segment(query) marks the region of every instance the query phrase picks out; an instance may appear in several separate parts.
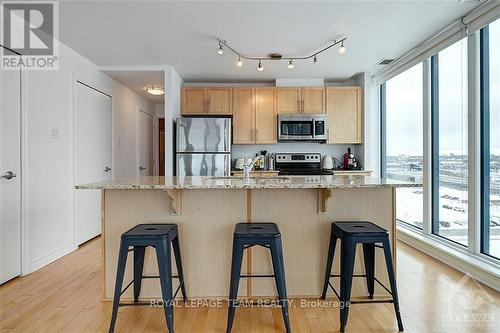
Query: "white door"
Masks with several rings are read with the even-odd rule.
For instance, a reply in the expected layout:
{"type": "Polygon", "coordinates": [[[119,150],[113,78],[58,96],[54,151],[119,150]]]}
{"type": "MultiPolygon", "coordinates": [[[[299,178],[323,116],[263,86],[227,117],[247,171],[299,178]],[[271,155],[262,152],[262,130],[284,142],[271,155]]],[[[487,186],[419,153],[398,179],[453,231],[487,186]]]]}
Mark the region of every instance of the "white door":
{"type": "MultiPolygon", "coordinates": [[[[21,205],[21,153],[21,71],[0,70],[0,186],[0,284],[5,282],[21,274],[21,225],[20,221],[21,205]]],[[[1,46],[0,52],[4,52],[1,46]]]]}
{"type": "MultiPolygon", "coordinates": [[[[77,82],[76,93],[76,184],[83,184],[107,181],[112,179],[112,137],[111,114],[111,97],[82,83],[77,82]]],[[[78,245],[100,234],[101,230],[101,190],[76,190],[76,240],[78,245]]]]}
{"type": "Polygon", "coordinates": [[[153,176],[153,117],[145,112],[138,111],[138,137],[137,141],[138,147],[138,167],[137,171],[139,176],[153,176]]]}

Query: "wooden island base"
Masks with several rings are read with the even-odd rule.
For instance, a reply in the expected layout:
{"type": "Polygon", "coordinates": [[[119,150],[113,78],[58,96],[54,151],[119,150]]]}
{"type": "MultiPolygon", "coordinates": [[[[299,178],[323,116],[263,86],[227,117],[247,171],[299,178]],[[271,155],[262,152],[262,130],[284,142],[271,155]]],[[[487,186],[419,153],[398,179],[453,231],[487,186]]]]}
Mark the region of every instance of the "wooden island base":
{"type": "MultiPolygon", "coordinates": [[[[140,223],[155,222],[174,223],[178,224],[188,298],[228,298],[233,233],[235,224],[239,222],[274,222],[278,224],[282,235],[288,297],[319,297],[323,282],[331,222],[345,220],[364,220],[373,222],[390,231],[393,247],[395,243],[395,187],[373,187],[369,188],[325,189],[186,189],[172,191],[160,190],[103,189],[103,220],[102,227],[104,300],[111,300],[113,295],[120,237],[123,232],[140,223]]],[[[242,274],[272,274],[271,256],[266,249],[256,247],[247,251],[242,274]]],[[[277,295],[273,279],[241,279],[238,296],[273,297],[277,295]]],[[[155,279],[145,279],[140,293],[143,299],[160,298],[159,282],[155,279]]],[[[388,286],[386,269],[382,251],[376,251],[376,276],[388,286]]],[[[157,275],[157,264],[153,249],[147,249],[144,275],[157,275]]],[[[366,295],[365,279],[355,278],[353,284],[353,295],[366,295]]],[[[355,273],[364,273],[361,246],[356,257],[355,273]]],[[[132,280],[132,255],[130,255],[123,285],[132,280]]],[[[339,272],[340,247],[337,243],[334,272],[339,272]]],[[[376,285],[376,295],[384,295],[385,291],[376,285]]],[[[123,299],[131,299],[131,288],[123,295],[123,299]]],[[[334,279],[334,285],[338,286],[338,279],[334,279]]]]}

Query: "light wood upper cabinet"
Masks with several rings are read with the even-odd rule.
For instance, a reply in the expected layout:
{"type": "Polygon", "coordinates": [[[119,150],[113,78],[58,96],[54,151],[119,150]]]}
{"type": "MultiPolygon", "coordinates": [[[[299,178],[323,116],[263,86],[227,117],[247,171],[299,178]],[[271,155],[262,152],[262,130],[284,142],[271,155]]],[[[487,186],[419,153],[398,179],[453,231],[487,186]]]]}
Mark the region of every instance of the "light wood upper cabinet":
{"type": "Polygon", "coordinates": [[[362,113],[362,91],[361,87],[326,87],[326,108],[328,120],[329,138],[328,143],[362,143],[362,113]]]}
{"type": "Polygon", "coordinates": [[[207,88],[207,92],[208,112],[209,114],[224,115],[228,115],[232,114],[232,88],[207,88]]]}
{"type": "Polygon", "coordinates": [[[250,144],[261,143],[272,144],[277,142],[276,130],[277,124],[277,89],[273,87],[242,87],[233,89],[233,144],[250,144]]]}
{"type": "Polygon", "coordinates": [[[303,87],[302,90],[302,113],[319,114],[325,112],[325,89],[322,87],[303,87]]]}
{"type": "Polygon", "coordinates": [[[277,142],[277,89],[273,87],[256,87],[256,104],[255,113],[256,135],[256,143],[264,143],[271,144],[277,142]]]}
{"type": "Polygon", "coordinates": [[[185,87],[183,90],[182,105],[181,114],[186,115],[198,115],[202,114],[221,115],[228,115],[232,114],[232,87],[221,87],[223,88],[213,87],[208,88],[204,87],[185,87]]]}
{"type": "Polygon", "coordinates": [[[233,88],[233,104],[234,108],[233,113],[233,144],[250,144],[255,143],[255,88],[247,87],[249,88],[233,88]]]}
{"type": "Polygon", "coordinates": [[[305,113],[316,114],[325,112],[325,89],[322,87],[284,87],[282,88],[278,88],[278,114],[292,114],[305,113]]]}
{"type": "Polygon", "coordinates": [[[204,114],[206,109],[206,88],[198,88],[190,87],[188,88],[183,88],[182,109],[181,108],[182,114],[204,114]]]}
{"type": "Polygon", "coordinates": [[[296,114],[301,112],[301,88],[295,87],[288,87],[284,88],[278,88],[278,114],[296,114]]]}

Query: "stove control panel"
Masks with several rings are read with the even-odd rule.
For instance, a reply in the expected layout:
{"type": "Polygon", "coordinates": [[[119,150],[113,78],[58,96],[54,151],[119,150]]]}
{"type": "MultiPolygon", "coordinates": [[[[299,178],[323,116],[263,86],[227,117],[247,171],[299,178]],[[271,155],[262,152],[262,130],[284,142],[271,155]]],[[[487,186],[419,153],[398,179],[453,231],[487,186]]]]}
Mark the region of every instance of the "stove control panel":
{"type": "Polygon", "coordinates": [[[278,163],[320,163],[321,161],[321,154],[317,153],[276,153],[275,156],[275,162],[278,163]]]}

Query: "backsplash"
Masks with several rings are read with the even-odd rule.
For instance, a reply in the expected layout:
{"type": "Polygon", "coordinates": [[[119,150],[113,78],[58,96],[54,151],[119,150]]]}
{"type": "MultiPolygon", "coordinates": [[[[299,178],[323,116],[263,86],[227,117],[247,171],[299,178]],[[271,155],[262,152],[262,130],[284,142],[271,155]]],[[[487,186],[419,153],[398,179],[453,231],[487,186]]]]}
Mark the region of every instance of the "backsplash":
{"type": "Polygon", "coordinates": [[[329,155],[338,159],[338,160],[342,160],[342,156],[346,151],[349,146],[363,168],[362,154],[363,144],[328,144],[308,143],[302,142],[300,143],[285,143],[254,145],[232,145],[232,159],[248,156],[253,156],[258,152],[266,149],[268,153],[283,152],[312,153],[320,153],[322,156],[329,155]]]}

